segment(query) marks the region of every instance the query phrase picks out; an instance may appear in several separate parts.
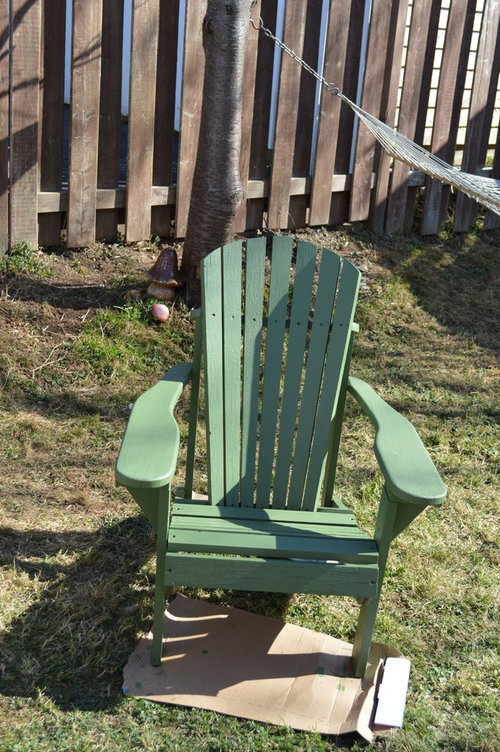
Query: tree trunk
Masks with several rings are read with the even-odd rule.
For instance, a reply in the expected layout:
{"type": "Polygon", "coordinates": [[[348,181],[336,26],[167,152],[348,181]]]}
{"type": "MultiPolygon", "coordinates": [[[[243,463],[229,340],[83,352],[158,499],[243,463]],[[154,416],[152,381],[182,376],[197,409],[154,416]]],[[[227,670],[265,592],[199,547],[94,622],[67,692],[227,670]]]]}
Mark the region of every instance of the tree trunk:
{"type": "Polygon", "coordinates": [[[250,12],[255,0],[209,0],[207,11],[203,24],[203,43],[205,54],[205,68],[200,133],[182,262],[182,267],[187,279],[187,296],[190,305],[198,305],[200,293],[199,270],[200,261],[209,251],[232,240],[232,224],[243,196],[239,169],[241,137],[241,111],[243,74],[248,35],[250,31],[250,12]]]}

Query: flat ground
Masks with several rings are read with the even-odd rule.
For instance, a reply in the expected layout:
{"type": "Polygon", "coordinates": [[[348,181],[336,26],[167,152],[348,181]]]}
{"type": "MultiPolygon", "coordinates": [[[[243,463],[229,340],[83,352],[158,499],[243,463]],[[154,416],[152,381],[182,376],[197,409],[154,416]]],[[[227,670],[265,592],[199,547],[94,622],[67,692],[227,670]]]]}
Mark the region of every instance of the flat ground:
{"type": "MultiPolygon", "coordinates": [[[[145,273],[158,254],[153,246],[96,245],[81,251],[32,252],[22,248],[2,266],[0,300],[0,451],[2,478],[0,497],[0,627],[0,752],[75,750],[328,750],[335,746],[362,749],[357,739],[330,739],[188,709],[161,707],[121,696],[122,669],[139,635],[150,628],[152,609],[152,532],[124,490],[113,487],[113,466],[131,403],[173,363],[191,357],[192,331],[187,307],[175,303],[168,325],[159,325],[149,315],[150,300],[130,291],[145,292],[145,273]]],[[[414,422],[449,488],[449,498],[442,510],[429,510],[394,543],[376,628],[376,639],[393,644],[413,661],[404,729],[391,739],[378,740],[377,748],[391,750],[498,750],[500,658],[498,620],[499,583],[498,466],[498,280],[500,232],[429,238],[382,239],[355,228],[301,232],[298,237],[335,249],[358,265],[364,274],[357,319],[361,328],[354,353],[353,372],[369,381],[391,403],[414,422]]],[[[295,595],[288,598],[235,593],[190,591],[191,595],[267,613],[350,641],[355,623],[356,605],[347,600],[295,595]]],[[[372,527],[381,483],[371,451],[373,433],[355,407],[348,406],[338,489],[368,531],[372,527]]],[[[202,457],[197,480],[201,491],[207,479],[202,457]]]]}

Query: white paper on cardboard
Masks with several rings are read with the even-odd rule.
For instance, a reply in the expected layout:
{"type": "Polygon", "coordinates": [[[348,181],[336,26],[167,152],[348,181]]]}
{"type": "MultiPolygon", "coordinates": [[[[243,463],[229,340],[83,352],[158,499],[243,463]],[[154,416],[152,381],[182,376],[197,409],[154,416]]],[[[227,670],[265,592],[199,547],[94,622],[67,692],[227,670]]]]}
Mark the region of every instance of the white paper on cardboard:
{"type": "Polygon", "coordinates": [[[410,669],[410,661],[402,657],[388,657],[385,662],[382,679],[381,683],[378,690],[378,703],[375,718],[375,724],[401,728],[402,726],[407,694],[410,669]]]}

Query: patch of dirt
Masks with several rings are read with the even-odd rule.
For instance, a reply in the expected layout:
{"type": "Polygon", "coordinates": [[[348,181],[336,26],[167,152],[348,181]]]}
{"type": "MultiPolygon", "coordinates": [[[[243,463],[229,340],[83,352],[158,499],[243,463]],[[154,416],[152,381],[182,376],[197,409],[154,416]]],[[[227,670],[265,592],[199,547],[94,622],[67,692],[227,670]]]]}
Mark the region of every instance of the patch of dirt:
{"type": "Polygon", "coordinates": [[[65,251],[60,253],[39,251],[38,258],[42,260],[45,271],[42,275],[20,274],[13,276],[7,273],[2,281],[1,292],[1,300],[7,302],[19,301],[48,304],[54,308],[75,311],[121,303],[125,292],[135,285],[146,288],[147,282],[146,274],[156,257],[158,249],[147,246],[137,246],[129,247],[114,245],[97,244],[87,249],[65,251]]]}
{"type": "MultiPolygon", "coordinates": [[[[500,243],[500,230],[487,233],[424,238],[415,236],[395,237],[377,237],[362,225],[346,225],[333,230],[309,228],[293,233],[294,238],[336,251],[356,265],[362,274],[360,295],[374,294],[373,279],[397,274],[405,278],[425,308],[443,323],[460,331],[466,330],[482,343],[491,348],[494,342],[498,292],[498,247],[500,243]],[[431,277],[435,279],[434,286],[428,284],[431,277]]],[[[55,347],[64,336],[77,334],[87,318],[100,308],[126,305],[129,298],[145,295],[148,282],[147,273],[160,253],[158,246],[145,242],[133,245],[97,243],[83,250],[38,251],[45,270],[44,275],[27,273],[12,275],[7,272],[0,279],[0,327],[11,327],[14,332],[26,322],[37,322],[45,340],[52,340],[55,347]]],[[[180,262],[182,257],[182,244],[175,244],[180,262]]]]}

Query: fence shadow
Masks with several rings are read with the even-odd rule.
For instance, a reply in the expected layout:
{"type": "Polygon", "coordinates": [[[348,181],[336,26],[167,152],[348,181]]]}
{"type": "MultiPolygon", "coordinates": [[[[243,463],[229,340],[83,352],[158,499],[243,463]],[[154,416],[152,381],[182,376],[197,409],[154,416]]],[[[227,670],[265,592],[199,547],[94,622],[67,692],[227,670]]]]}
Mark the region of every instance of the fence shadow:
{"type": "Polygon", "coordinates": [[[454,235],[444,240],[420,238],[407,241],[402,238],[400,247],[395,243],[395,249],[381,258],[381,262],[408,284],[423,308],[454,334],[466,334],[480,346],[498,352],[500,311],[500,259],[498,251],[500,243],[500,231],[495,230],[481,235],[454,235]]]}
{"type": "Polygon", "coordinates": [[[46,282],[38,278],[34,279],[23,275],[16,275],[2,284],[8,286],[9,297],[20,301],[42,303],[47,303],[54,307],[66,309],[82,310],[123,304],[123,296],[127,286],[117,287],[94,285],[82,285],[46,282]]]}

